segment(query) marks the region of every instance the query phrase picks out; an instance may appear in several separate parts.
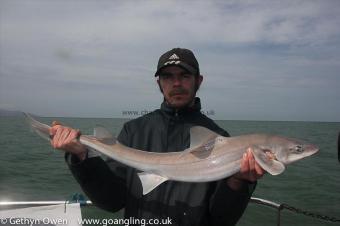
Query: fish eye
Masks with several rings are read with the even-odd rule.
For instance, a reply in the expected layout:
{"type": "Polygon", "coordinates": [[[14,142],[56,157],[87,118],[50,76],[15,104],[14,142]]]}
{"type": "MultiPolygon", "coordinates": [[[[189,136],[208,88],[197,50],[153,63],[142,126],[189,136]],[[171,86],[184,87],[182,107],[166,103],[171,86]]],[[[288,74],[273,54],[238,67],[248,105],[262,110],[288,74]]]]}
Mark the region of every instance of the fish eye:
{"type": "Polygon", "coordinates": [[[302,146],[301,145],[297,145],[289,148],[290,152],[297,153],[302,153],[304,150],[302,146]]]}
{"type": "Polygon", "coordinates": [[[299,153],[303,152],[303,147],[299,145],[296,145],[295,147],[295,151],[299,153]]]}

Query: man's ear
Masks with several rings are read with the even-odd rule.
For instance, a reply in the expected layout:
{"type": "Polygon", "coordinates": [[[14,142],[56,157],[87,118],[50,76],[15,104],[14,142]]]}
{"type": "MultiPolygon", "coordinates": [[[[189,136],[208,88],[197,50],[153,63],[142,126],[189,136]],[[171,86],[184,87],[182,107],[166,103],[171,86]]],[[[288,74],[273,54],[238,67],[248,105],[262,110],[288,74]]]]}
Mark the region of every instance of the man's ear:
{"type": "Polygon", "coordinates": [[[195,84],[196,88],[196,93],[200,87],[201,84],[203,80],[203,76],[201,75],[200,75],[196,77],[196,86],[195,84]]]}
{"type": "Polygon", "coordinates": [[[198,78],[198,85],[200,86],[203,80],[203,76],[201,75],[199,75],[198,78]]]}

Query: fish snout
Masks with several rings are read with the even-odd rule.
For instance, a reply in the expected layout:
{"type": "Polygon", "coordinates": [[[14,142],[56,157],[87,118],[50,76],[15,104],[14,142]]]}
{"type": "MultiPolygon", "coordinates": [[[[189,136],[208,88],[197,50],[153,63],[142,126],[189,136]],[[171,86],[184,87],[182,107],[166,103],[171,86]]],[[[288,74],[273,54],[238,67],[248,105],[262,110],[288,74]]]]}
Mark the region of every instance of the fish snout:
{"type": "Polygon", "coordinates": [[[305,145],[305,152],[307,155],[308,156],[312,155],[318,152],[319,151],[319,147],[313,144],[309,144],[305,145]]]}

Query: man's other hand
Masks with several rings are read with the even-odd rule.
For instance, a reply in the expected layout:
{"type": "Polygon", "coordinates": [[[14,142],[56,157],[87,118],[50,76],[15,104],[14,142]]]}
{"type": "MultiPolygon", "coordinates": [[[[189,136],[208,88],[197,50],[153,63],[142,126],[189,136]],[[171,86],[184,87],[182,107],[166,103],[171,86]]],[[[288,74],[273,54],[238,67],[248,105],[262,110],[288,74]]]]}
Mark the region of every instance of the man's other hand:
{"type": "Polygon", "coordinates": [[[69,127],[62,126],[59,122],[55,121],[54,121],[50,130],[51,142],[52,147],[71,153],[77,156],[81,160],[85,160],[87,151],[85,146],[78,141],[77,138],[81,135],[80,131],[69,127]]]}

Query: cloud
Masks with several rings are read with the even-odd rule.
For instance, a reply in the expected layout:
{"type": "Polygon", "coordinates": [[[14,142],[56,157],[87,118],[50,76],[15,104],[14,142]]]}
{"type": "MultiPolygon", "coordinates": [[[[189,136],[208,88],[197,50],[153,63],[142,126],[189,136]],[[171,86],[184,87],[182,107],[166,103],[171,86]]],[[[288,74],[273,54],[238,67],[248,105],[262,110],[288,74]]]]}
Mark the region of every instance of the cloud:
{"type": "MultiPolygon", "coordinates": [[[[301,106],[303,102],[314,102],[307,97],[312,96],[316,100],[323,98],[334,100],[340,95],[336,92],[339,82],[338,76],[340,55],[339,51],[340,3],[335,1],[159,1],[9,1],[3,0],[0,4],[0,106],[17,106],[23,108],[36,108],[49,93],[59,97],[48,97],[57,102],[55,109],[72,108],[69,113],[76,116],[87,111],[86,99],[95,102],[96,97],[101,100],[96,102],[101,113],[108,109],[107,104],[114,100],[116,108],[124,108],[130,103],[140,109],[148,102],[152,106],[157,106],[161,98],[153,76],[159,55],[170,48],[179,46],[193,49],[199,60],[205,80],[200,93],[207,102],[205,106],[213,106],[226,116],[229,110],[222,106],[226,99],[238,109],[241,104],[252,104],[264,100],[269,104],[263,103],[265,111],[273,111],[274,117],[278,112],[268,108],[279,101],[283,105],[284,100],[298,96],[305,97],[292,102],[292,106],[301,106]],[[69,100],[70,96],[80,103],[77,111],[69,100]],[[135,96],[143,96],[143,101],[137,101],[135,96]],[[32,90],[28,96],[26,90],[32,90]],[[278,92],[278,96],[270,95],[278,92]]],[[[59,111],[51,108],[48,113],[59,111]]],[[[305,109],[311,108],[312,104],[308,104],[305,109]]],[[[259,110],[256,117],[262,117],[259,110]]],[[[40,107],[39,111],[44,111],[44,107],[40,107]]],[[[247,117],[253,117],[250,111],[247,117]]]]}
{"type": "Polygon", "coordinates": [[[140,44],[146,41],[154,43],[165,41],[179,40],[184,37],[190,42],[201,44],[214,40],[219,43],[246,43],[265,42],[277,44],[313,44],[328,41],[339,34],[338,29],[332,29],[339,25],[339,16],[338,3],[334,1],[249,1],[216,2],[212,1],[148,1],[141,3],[130,1],[101,2],[87,1],[60,1],[56,2],[30,1],[13,5],[5,2],[3,19],[11,18],[11,23],[2,23],[9,38],[21,38],[23,33],[32,41],[37,40],[64,40],[82,45],[92,44],[97,46],[111,44],[112,40],[119,41],[118,45],[123,43],[140,44]],[[6,4],[12,6],[7,8],[6,4]]]}

